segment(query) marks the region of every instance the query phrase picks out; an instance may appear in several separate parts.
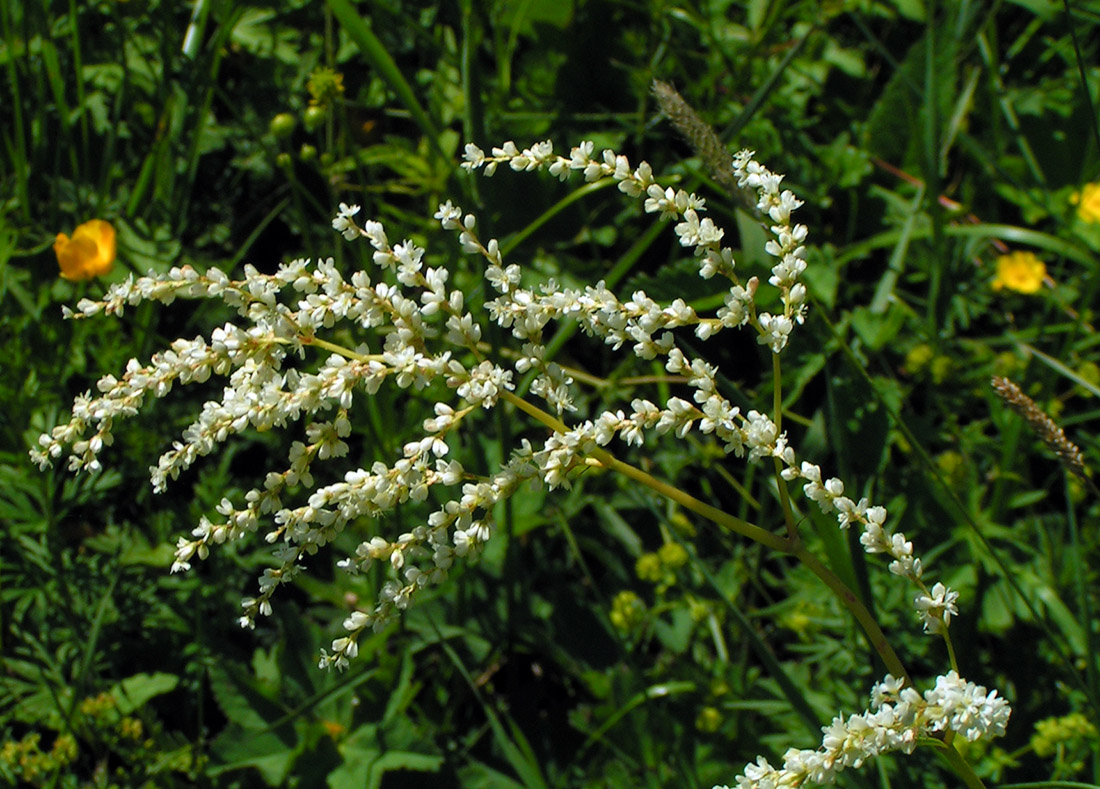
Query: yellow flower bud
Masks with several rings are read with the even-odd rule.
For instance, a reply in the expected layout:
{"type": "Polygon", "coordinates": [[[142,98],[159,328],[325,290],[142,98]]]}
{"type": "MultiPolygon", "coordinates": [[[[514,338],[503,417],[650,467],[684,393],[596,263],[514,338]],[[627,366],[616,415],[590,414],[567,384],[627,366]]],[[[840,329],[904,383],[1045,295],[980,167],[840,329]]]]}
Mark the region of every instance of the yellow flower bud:
{"type": "Polygon", "coordinates": [[[654,553],[645,553],[637,559],[635,566],[635,571],[638,578],[644,581],[655,583],[661,580],[662,575],[661,560],[658,554],[654,553]]]}
{"type": "Polygon", "coordinates": [[[697,716],[695,723],[696,729],[702,732],[709,733],[716,732],[721,725],[722,721],[722,716],[720,711],[714,707],[707,706],[702,708],[697,716]]]}

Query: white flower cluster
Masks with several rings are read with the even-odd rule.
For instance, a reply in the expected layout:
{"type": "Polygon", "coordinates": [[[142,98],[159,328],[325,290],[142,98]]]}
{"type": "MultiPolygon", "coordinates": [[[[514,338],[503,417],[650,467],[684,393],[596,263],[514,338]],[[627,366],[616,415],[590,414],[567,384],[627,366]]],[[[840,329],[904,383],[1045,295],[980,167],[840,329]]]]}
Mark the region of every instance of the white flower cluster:
{"type": "MultiPolygon", "coordinates": [[[[269,276],[246,266],[244,280],[232,281],[217,269],[200,274],[188,266],[115,284],[102,301],[83,300],[70,318],[117,313],[146,299],[169,303],[178,297],[219,299],[234,307],[250,325],[246,330],[228,323],[206,339],[178,340],[144,366],[132,359],[120,379],[108,374],[97,383],[98,397],[88,392],[75,400],[71,421],[42,436],[31,456],[43,467],[68,451],[70,469],[93,471],[100,467],[99,452],[111,443],[115,423],[138,413],[147,396],[164,397],[175,383],[205,382],[213,374],[229,378],[221,399],[207,402],[196,420],[150,470],[156,491],[228,437],[249,427],[260,430],[282,427],[305,416],[335,410],[335,418],[306,425],[306,442],[293,442],[285,471],[268,473],[262,487],[247,492],[243,508],[223,498],[216,521],[206,518],[177,544],[174,571],[188,570],[193,558],[206,559],[212,546],[256,532],[264,519],[274,524],[265,536],[281,565],[263,572],[259,596],[243,600],[242,626],[253,627],[256,615],[270,615],[272,594],[301,571],[301,560],[327,544],[350,520],[361,515],[380,516],[405,501],[424,501],[431,485],[462,486],[462,498],[431,518],[428,525],[380,546],[376,536],[345,563],[350,571],[362,570],[373,558],[384,558],[403,574],[406,584],[386,586],[368,623],[378,628],[420,588],[443,578],[453,556],[474,555],[492,531],[486,522],[476,517],[508,491],[509,468],[503,469],[491,483],[463,483],[471,479],[457,462],[446,460],[448,435],[472,409],[492,407],[511,383],[512,373],[476,355],[481,329],[464,307],[463,293],[446,288],[447,272],[422,265],[423,250],[408,242],[391,247],[378,223],[369,223],[362,233],[372,240],[375,264],[392,271],[398,284],[373,283],[365,271],[345,279],[330,258],[315,265],[298,259],[269,276]],[[467,403],[461,411],[437,403],[434,419],[424,420],[425,437],[407,444],[397,462],[347,473],[343,481],[316,490],[302,507],[285,506],[282,499],[292,487],[313,488],[313,462],[344,456],[349,449],[343,440],[352,432],[347,413],[357,395],[375,393],[387,380],[401,388],[421,389],[440,378],[467,403]],[[344,321],[385,334],[381,349],[373,351],[366,345],[330,354],[313,373],[283,368],[290,353],[304,354],[308,346],[335,348],[315,335],[344,321]],[[475,354],[473,364],[463,364],[448,350],[432,353],[426,345],[433,338],[475,354]],[[427,549],[430,565],[421,568],[403,558],[427,549]]],[[[534,466],[516,479],[517,483],[535,474],[534,466]]],[[[342,653],[334,664],[347,665],[342,653]]]]}
{"type": "MultiPolygon", "coordinates": [[[[896,751],[911,753],[920,739],[953,732],[970,742],[1003,735],[1011,712],[1009,704],[994,691],[962,679],[954,670],[937,678],[934,686],[922,695],[899,679],[888,675],[872,689],[870,707],[866,712],[835,718],[823,729],[822,745],[816,750],[789,749],[784,755],[782,767],[774,767],[763,757],[745,767],[744,773],[736,778],[735,789],[792,789],[809,785],[832,785],[839,772],[847,768],[857,768],[879,755],[896,751]]],[[[714,789],[731,789],[727,786],[714,789]]]]}
{"type": "Polygon", "coordinates": [[[380,222],[356,223],[359,207],[342,204],[332,226],[348,240],[367,239],[383,282],[362,270],[345,277],[332,260],[294,260],[268,276],[247,265],[241,281],[214,269],[201,274],[188,266],[115,284],[100,301],[81,300],[71,318],[118,313],[147,299],[168,304],[179,298],[219,299],[236,310],[242,324],[228,323],[205,337],[176,341],[144,365],[132,359],[121,377],[107,375],[74,402],[71,420],[42,436],[32,455],[43,467],[67,453],[71,470],[96,471],[117,422],[137,414],[149,396],[162,397],[178,384],[225,378],[221,399],[208,401],[195,421],[150,470],[156,491],[233,435],[249,428],[262,431],[306,420],[305,441],[293,442],[285,469],[272,472],[237,505],[224,498],[214,518],[204,518],[177,546],[173,571],[187,571],[193,558],[206,559],[212,546],[243,538],[264,526],[280,566],[264,571],[258,595],[242,601],[241,625],[252,628],[257,615],[269,615],[274,592],[301,572],[303,560],[326,545],[354,519],[381,518],[405,502],[425,502],[434,486],[455,491],[425,522],[392,539],[373,535],[339,564],[353,574],[380,560],[394,572],[371,610],[353,612],[320,664],[342,668],[355,656],[360,632],[381,628],[422,589],[445,578],[456,560],[476,555],[492,534],[491,510],[528,479],[566,488],[616,436],[629,445],[642,445],[647,431],[684,437],[693,429],[715,436],[729,453],[755,460],[777,458],[785,480],[804,479],[804,492],[825,511],[837,511],[841,527],[859,524],[866,551],[890,555],[892,571],[920,585],[916,606],[927,631],[945,630],[958,595],[937,583],[929,592],[921,580],[922,568],[904,535],[886,532],[884,509],[846,498],[840,480],[822,480],[819,467],[799,461],[775,421],[755,410],[744,413],[719,393],[718,370],[702,358],[690,358],[677,344],[674,329],[690,326],[702,341],[727,328],[752,325],[760,343],[778,354],[805,313],[803,225],[791,225],[790,215],[801,203],[745,150],[732,163],[741,184],[757,191],[759,210],[773,222],[767,252],[777,259],[769,281],[779,292],[783,307],[775,314],[756,311],[757,277],[740,284],[731,250],[721,245],[723,231],[702,215],[705,201],[682,190],[660,187],[647,163],[632,167],[626,157],[583,143],[561,158],[547,141],[521,151],[511,142],[486,155],[474,145],[466,146],[465,167],[491,173],[503,162],[515,171],[546,170],[563,179],[580,170],[588,181],[613,178],[623,193],[643,200],[644,211],[672,218],[682,247],[694,249],[701,277],[723,276],[733,283],[715,317],[701,317],[681,299],[663,306],[639,290],[623,302],[602,282],[577,291],[549,282],[536,291],[522,288],[520,266],[504,263],[498,241],[478,239],[476,218],[447,201],[434,216],[464,252],[485,257],[487,281],[497,296],[485,305],[487,317],[512,334],[522,347],[508,370],[484,357],[481,322],[467,310],[463,291],[448,286],[449,271],[425,265],[425,250],[408,240],[392,245],[380,222]],[[661,406],[643,398],[579,423],[568,425],[512,394],[514,375],[535,372],[532,390],[559,418],[575,409],[572,377],[546,356],[542,333],[550,321],[573,320],[588,334],[616,349],[627,343],[638,358],[657,359],[692,392],[689,400],[674,395],[661,406]],[[347,455],[352,402],[386,385],[421,390],[441,381],[460,402],[437,403],[419,438],[405,444],[400,458],[347,472],[340,481],[315,487],[314,464],[347,455]],[[496,406],[503,399],[555,429],[539,447],[524,440],[503,465],[487,477],[477,477],[449,458],[449,438],[471,413],[496,406]],[[338,324],[355,326],[370,338],[354,349],[333,344],[321,336],[338,324]],[[309,371],[284,366],[285,361],[313,349],[330,352],[309,371]],[[303,505],[284,502],[300,488],[311,491],[303,505]]]}
{"type": "Polygon", "coordinates": [[[817,503],[821,511],[827,513],[836,512],[838,523],[843,530],[855,524],[861,528],[860,542],[868,554],[883,553],[892,559],[889,565],[890,572],[913,582],[922,590],[913,602],[926,632],[937,634],[945,632],[952,616],[958,615],[956,604],[959,594],[938,582],[929,590],[923,582],[923,564],[913,551],[913,544],[900,532],[889,532],[885,525],[887,510],[880,506],[870,506],[867,498],[862,498],[857,502],[844,495],[844,486],[841,480],[833,477],[822,482],[821,467],[804,461],[797,468],[793,462],[781,473],[786,480],[804,479],[803,490],[806,496],[817,503]]]}
{"type": "MultiPolygon", "coordinates": [[[[752,323],[758,327],[759,341],[778,353],[784,348],[793,325],[804,322],[806,289],[799,279],[805,268],[805,225],[791,225],[790,214],[802,204],[790,191],[779,191],[783,176],[773,173],[753,159],[753,151],[740,151],[732,162],[739,185],[756,190],[759,210],[774,222],[765,250],[778,259],[769,282],[780,290],[783,306],[782,314],[756,313],[754,299],[759,284],[754,276],[743,286],[738,283],[732,251],[719,245],[724,233],[709,219],[698,219],[705,202],[692,194],[659,187],[647,162],[633,169],[626,157],[608,149],[596,158],[590,141],[573,148],[569,157],[555,156],[550,141],[521,151],[510,141],[487,155],[475,145],[466,145],[464,167],[491,175],[502,162],[519,172],[545,168],[564,180],[571,171],[582,171],[587,182],[608,177],[618,181],[620,190],[633,197],[645,196],[644,211],[684,220],[674,227],[684,247],[694,247],[703,279],[719,273],[734,281],[715,320],[701,317],[680,299],[663,308],[640,290],[622,303],[601,282],[580,292],[549,286],[540,294],[519,288],[519,266],[502,267],[495,240],[483,247],[474,234],[474,217],[463,219],[463,247],[471,252],[486,250],[489,283],[502,295],[487,305],[491,317],[521,340],[541,342],[541,330],[550,320],[568,317],[579,321],[581,328],[616,349],[630,341],[635,355],[648,360],[662,355],[668,373],[685,376],[696,403],[673,396],[662,410],[645,401],[652,418],[633,417],[639,428],[655,426],[659,433],[671,431],[682,438],[698,423],[699,431],[721,438],[726,451],[742,456],[747,446],[750,461],[773,456],[785,465],[782,474],[785,480],[805,479],[804,493],[826,513],[836,511],[841,529],[857,523],[862,529],[861,542],[868,553],[884,553],[892,559],[889,570],[919,586],[914,605],[927,633],[943,633],[956,612],[958,593],[937,582],[930,591],[922,581],[923,567],[903,533],[887,531],[885,508],[845,497],[843,483],[835,477],[822,482],[820,467],[807,462],[798,463],[794,452],[771,419],[755,410],[745,415],[718,392],[717,370],[702,359],[686,359],[669,329],[693,325],[698,338],[705,340],[721,329],[752,323]]],[[[448,227],[457,228],[461,212],[448,203],[436,216],[448,227]]],[[[564,391],[551,404],[561,411],[572,407],[564,391]]]]}
{"type": "Polygon", "coordinates": [[[778,353],[785,348],[794,325],[803,323],[807,290],[799,279],[806,267],[804,242],[808,231],[804,225],[791,225],[791,213],[803,204],[791,191],[779,189],[783,176],[773,173],[753,159],[753,151],[743,150],[734,157],[732,165],[740,185],[758,192],[758,209],[775,223],[770,229],[775,238],[766,244],[765,252],[779,259],[768,282],[780,290],[783,306],[782,314],[756,313],[755,298],[759,282],[755,276],[742,285],[736,276],[732,250],[721,245],[724,233],[711,219],[699,217],[705,209],[705,200],[693,194],[656,184],[651,167],[644,161],[634,169],[627,158],[607,148],[597,157],[589,140],[572,149],[568,158],[556,155],[549,140],[522,151],[511,141],[493,149],[490,157],[475,144],[466,144],[464,167],[470,171],[482,168],[491,176],[503,162],[516,171],[530,171],[544,168],[564,181],[572,171],[582,171],[587,182],[609,177],[617,181],[619,190],[632,197],[644,198],[644,211],[680,221],[673,228],[683,247],[692,249],[699,262],[701,277],[708,279],[719,274],[734,282],[726,294],[725,305],[713,319],[700,319],[685,303],[677,301],[671,306],[679,313],[678,322],[631,323],[616,335],[615,347],[634,333],[643,335],[639,342],[651,354],[651,330],[679,325],[694,325],[696,334],[704,340],[719,330],[749,324],[756,328],[759,341],[778,353]]]}

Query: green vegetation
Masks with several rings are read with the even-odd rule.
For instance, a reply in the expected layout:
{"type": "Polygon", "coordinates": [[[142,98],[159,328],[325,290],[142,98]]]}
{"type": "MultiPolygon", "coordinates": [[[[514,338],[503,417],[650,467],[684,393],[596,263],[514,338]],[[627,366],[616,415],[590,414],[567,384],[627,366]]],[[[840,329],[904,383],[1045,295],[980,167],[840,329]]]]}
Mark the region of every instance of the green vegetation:
{"type": "MultiPolygon", "coordinates": [[[[671,83],[733,152],[750,147],[804,203],[796,220],[808,226],[808,315],[781,358],[782,423],[799,455],[889,511],[891,527],[913,540],[931,578],[960,592],[951,656],[912,613],[914,591],[791,485],[792,505],[768,464],[728,456],[715,435],[650,436],[642,449],[613,445],[617,456],[733,517],[782,535],[792,511],[806,550],[856,593],[922,690],[956,660],[961,675],[1008,698],[1014,711],[1003,739],[954,744],[984,786],[1100,786],[1100,495],[1100,350],[1094,325],[1100,297],[1100,7],[1093,3],[764,2],[636,3],[572,0],[426,2],[54,0],[0,4],[0,519],[0,783],[35,787],[234,786],[704,787],[729,783],[760,755],[779,765],[787,748],[815,748],[833,715],[860,712],[887,669],[851,614],[805,563],[731,533],[603,464],[558,490],[532,487],[495,508],[496,532],[477,562],[463,563],[380,633],[365,632],[346,672],[316,668],[350,611],[372,607],[388,568],[349,576],[335,563],[377,532],[391,538],[422,523],[428,507],[403,504],[380,521],[361,517],[276,596],[273,615],[240,629],[241,602],[276,561],[261,536],[217,546],[187,573],[169,574],[176,543],[226,498],[238,505],[306,434],[304,426],[242,433],[154,495],[148,469],[225,383],[180,386],[117,430],[97,475],[37,470],[27,453],[102,376],[237,318],[214,300],[138,305],[116,319],[63,320],[61,311],[131,276],[189,266],[243,280],[246,263],[266,275],[295,258],[332,259],[343,274],[374,269],[368,242],[345,243],[331,223],[341,202],[420,245],[474,303],[487,301],[483,259],[464,255],[431,217],[447,199],[477,214],[481,239],[496,237],[528,287],[606,284],[625,302],[635,290],[712,315],[723,303],[723,285],[702,278],[670,226],[609,186],[501,170],[490,180],[460,169],[464,147],[553,140],[559,154],[585,140],[650,163],[660,183],[700,194],[745,275],[768,281],[767,232],[742,194],[661,115],[652,81],[671,83]],[[1012,379],[1081,451],[1074,456],[1025,404],[1007,405],[989,384],[993,375],[1012,379]],[[76,228],[96,218],[116,230],[114,267],[100,274],[100,249],[76,228]]],[[[564,323],[547,348],[575,380],[576,422],[642,398],[691,397],[661,364],[617,353],[564,323]]],[[[438,387],[419,393],[387,386],[352,407],[349,452],[327,474],[394,461],[432,415],[438,387]]],[[[772,413],[772,353],[744,329],[702,346],[686,331],[682,344],[720,369],[722,394],[743,410],[772,413]]],[[[842,773],[838,786],[903,788],[959,787],[960,771],[928,744],[842,773]]],[[[451,447],[471,473],[492,474],[521,437],[545,442],[548,430],[499,407],[451,447]]],[[[339,326],[326,340],[353,348],[359,339],[339,326]]],[[[509,347],[502,329],[486,347],[509,347]]]]}

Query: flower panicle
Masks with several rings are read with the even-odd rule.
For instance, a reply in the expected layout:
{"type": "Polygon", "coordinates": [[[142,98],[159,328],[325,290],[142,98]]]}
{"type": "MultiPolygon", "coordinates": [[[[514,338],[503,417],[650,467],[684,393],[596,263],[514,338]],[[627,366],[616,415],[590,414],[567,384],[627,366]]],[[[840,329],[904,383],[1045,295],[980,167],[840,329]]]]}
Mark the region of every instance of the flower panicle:
{"type": "Polygon", "coordinates": [[[714,319],[702,321],[697,332],[705,338],[719,330],[752,323],[758,333],[758,341],[779,354],[786,346],[794,326],[805,321],[807,289],[800,279],[805,267],[807,227],[791,223],[791,214],[803,203],[789,190],[779,190],[783,175],[777,175],[755,161],[753,151],[743,150],[729,164],[739,187],[757,191],[757,209],[773,223],[769,228],[774,238],[768,242],[764,250],[777,259],[768,282],[780,290],[783,307],[781,314],[757,313],[754,304],[758,283],[755,277],[742,285],[735,273],[735,261],[731,250],[721,244],[725,233],[708,217],[700,217],[705,210],[705,199],[684,190],[660,187],[646,161],[633,168],[627,158],[608,148],[596,155],[593,143],[587,140],[571,150],[568,158],[554,153],[553,145],[547,140],[521,150],[510,140],[487,154],[474,143],[466,144],[463,167],[470,171],[481,170],[490,177],[502,163],[517,172],[544,169],[564,181],[574,171],[581,171],[589,183],[608,177],[618,182],[618,188],[629,196],[642,199],[645,213],[658,213],[661,218],[679,220],[673,228],[683,247],[692,249],[699,260],[699,275],[707,279],[719,274],[732,281],[725,304],[714,319]]]}
{"type": "MultiPolygon", "coordinates": [[[[773,259],[768,282],[780,295],[774,313],[757,309],[760,278],[740,279],[731,250],[700,196],[658,183],[649,165],[583,142],[561,157],[547,141],[521,149],[511,141],[486,152],[467,144],[463,167],[490,175],[502,164],[517,172],[546,171],[564,181],[579,170],[587,182],[610,179],[648,213],[670,221],[680,246],[693,252],[701,277],[729,280],[722,307],[710,318],[680,299],[662,305],[641,290],[619,296],[604,283],[570,289],[550,280],[537,289],[524,288],[521,267],[506,260],[498,240],[479,237],[478,219],[447,200],[433,215],[463,253],[483,257],[488,296],[481,316],[468,311],[464,294],[415,242],[392,241],[380,221],[358,222],[360,206],[341,203],[331,226],[348,241],[366,240],[372,268],[345,276],[332,259],[291,261],[269,275],[247,265],[237,281],[215,268],[201,273],[187,266],[114,284],[100,300],[83,299],[65,315],[79,320],[153,300],[167,305],[179,298],[219,299],[238,315],[206,337],[177,340],[143,364],[135,359],[75,400],[70,420],[41,436],[31,456],[44,467],[66,455],[71,470],[98,471],[100,452],[113,441],[113,428],[177,386],[218,378],[225,384],[149,471],[156,492],[236,433],[304,425],[304,439],[292,442],[286,462],[236,503],[227,498],[177,542],[172,572],[185,571],[219,545],[260,533],[276,560],[258,579],[258,592],[241,601],[238,623],[246,629],[271,612],[275,593],[300,575],[309,557],[333,543],[351,524],[379,523],[407,504],[422,505],[426,515],[400,535],[373,529],[337,566],[352,576],[382,565],[387,577],[374,601],[344,616],[341,633],[319,657],[320,668],[344,670],[357,655],[362,634],[384,629],[428,587],[441,583],[457,563],[478,556],[495,533],[492,512],[527,482],[565,489],[595,464],[644,475],[608,453],[614,440],[638,447],[653,435],[713,435],[727,453],[770,465],[843,529],[857,527],[864,550],[888,557],[889,571],[919,588],[913,604],[925,631],[946,637],[959,595],[941,583],[926,586],[923,566],[906,534],[888,528],[886,508],[846,496],[844,484],[796,455],[780,425],[758,410],[744,411],[721,394],[718,368],[677,340],[678,331],[693,331],[699,341],[747,324],[774,355],[782,352],[806,313],[807,228],[791,219],[803,202],[747,150],[725,157],[720,142],[674,91],[659,84],[654,88],[673,117],[737,193],[755,194],[755,210],[769,222],[765,252],[773,259]],[[576,418],[575,377],[548,354],[544,336],[550,324],[570,319],[612,349],[626,348],[641,360],[658,360],[679,390],[659,403],[640,397],[587,419],[576,418]],[[354,401],[394,385],[403,390],[448,391],[395,456],[317,483],[326,461],[347,456],[354,401]],[[498,466],[476,475],[450,456],[451,445],[473,416],[505,402],[550,428],[543,440],[522,439],[498,466]],[[511,334],[520,348],[499,365],[487,357],[486,320],[511,334]],[[517,376],[534,373],[530,393],[548,404],[546,411],[515,394],[517,376]],[[338,326],[365,335],[354,349],[329,340],[338,326]],[[286,363],[312,355],[309,365],[286,363]]],[[[736,778],[738,789],[774,789],[833,783],[837,774],[890,751],[911,752],[921,739],[957,734],[968,741],[1002,735],[1011,711],[1004,699],[950,671],[923,694],[891,675],[874,686],[867,711],[832,719],[815,750],[788,749],[779,768],[760,758],[736,778]]],[[[1043,428],[1066,462],[1085,468],[1076,449],[1047,417],[1043,428]]],[[[797,552],[797,544],[740,521],[733,528],[773,547],[797,552]]]]}
{"type": "Polygon", "coordinates": [[[921,739],[952,731],[970,742],[1004,735],[1012,708],[997,692],[965,680],[953,671],[936,678],[935,686],[921,694],[890,674],[872,688],[870,708],[862,713],[835,717],[829,725],[822,728],[822,746],[813,750],[791,748],[784,754],[782,767],[773,766],[761,756],[735,779],[734,789],[778,789],[835,783],[837,774],[848,768],[857,768],[880,755],[897,751],[911,753],[921,739]]]}
{"type": "Polygon", "coordinates": [[[193,559],[205,559],[212,547],[257,532],[265,519],[275,524],[264,536],[280,564],[262,574],[259,594],[242,601],[241,625],[252,628],[257,616],[270,614],[272,594],[298,574],[305,559],[333,540],[354,518],[381,518],[402,502],[424,502],[433,486],[452,488],[459,492],[423,524],[393,540],[374,534],[340,564],[349,573],[362,572],[374,562],[387,561],[396,577],[384,587],[373,609],[352,615],[321,664],[342,669],[354,655],[359,632],[381,628],[425,586],[441,582],[455,560],[475,555],[492,534],[491,509],[528,479],[567,488],[614,439],[640,446],[648,434],[685,436],[692,430],[714,435],[731,455],[780,461],[784,480],[804,479],[804,493],[825,512],[836,512],[842,529],[857,523],[867,552],[888,554],[891,571],[916,583],[922,591],[915,604],[927,631],[942,632],[956,611],[957,594],[937,583],[930,591],[921,581],[922,567],[905,535],[885,529],[885,509],[849,499],[839,479],[822,480],[820,467],[800,461],[774,422],[759,411],[744,413],[720,394],[717,367],[683,353],[674,330],[690,326],[703,341],[725,328],[752,324],[763,343],[779,354],[804,310],[804,227],[790,223],[800,202],[746,150],[734,157],[732,169],[742,187],[757,191],[758,209],[774,223],[767,251],[778,260],[769,282],[783,294],[784,310],[776,315],[755,312],[756,277],[739,284],[731,251],[721,246],[723,232],[701,215],[705,202],[693,194],[658,186],[647,163],[632,168],[626,158],[584,142],[562,158],[545,142],[521,151],[510,141],[487,156],[475,146],[466,146],[466,167],[490,172],[503,162],[516,171],[545,169],[562,178],[580,169],[588,180],[614,178],[624,193],[642,200],[645,211],[673,218],[681,244],[696,251],[704,278],[721,272],[734,283],[715,319],[702,317],[681,299],[663,306],[640,290],[621,300],[602,282],[581,290],[547,283],[537,292],[522,288],[519,266],[505,262],[497,239],[481,240],[476,217],[447,201],[434,214],[443,229],[456,234],[460,250],[485,258],[487,283],[498,296],[485,304],[486,315],[521,343],[510,370],[484,359],[481,342],[483,327],[467,309],[462,291],[448,286],[448,270],[426,266],[424,249],[407,240],[392,244],[381,222],[356,223],[360,206],[341,204],[331,226],[348,240],[367,239],[378,274],[360,270],[345,278],[331,259],[291,261],[269,276],[248,265],[239,281],[214,268],[201,273],[187,266],[114,284],[102,300],[81,300],[71,318],[118,313],[147,299],[169,304],[178,298],[215,298],[234,308],[241,319],[194,340],[178,340],[144,365],[132,359],[122,377],[106,376],[97,384],[98,395],[77,397],[71,421],[42,436],[32,456],[44,466],[68,452],[70,469],[95,471],[115,425],[179,385],[221,377],[227,384],[150,471],[154,489],[164,490],[168,482],[237,432],[285,427],[319,413],[336,411],[336,417],[307,424],[307,441],[294,443],[284,471],[267,473],[263,486],[247,492],[243,507],[226,500],[177,544],[173,571],[187,571],[193,559]],[[526,405],[512,394],[514,376],[536,371],[532,393],[545,400],[560,420],[575,410],[572,376],[547,357],[543,333],[550,321],[576,320],[584,331],[616,349],[627,343],[640,359],[662,359],[665,369],[691,392],[659,404],[637,397],[629,405],[571,425],[544,418],[554,430],[540,446],[524,442],[489,480],[474,481],[448,454],[448,437],[469,414],[505,401],[526,405]],[[462,404],[437,403],[420,439],[405,444],[401,458],[345,473],[343,480],[314,489],[314,466],[347,453],[348,411],[357,396],[374,394],[387,382],[404,389],[421,389],[442,380],[462,404]],[[345,349],[322,338],[342,321],[380,336],[380,343],[345,349]],[[328,351],[312,372],[284,367],[286,360],[311,348],[328,351]],[[284,500],[299,486],[313,491],[305,504],[292,506],[284,500]]]}
{"type": "MultiPolygon", "coordinates": [[[[144,365],[132,359],[122,376],[107,375],[97,383],[98,397],[88,393],[76,399],[70,421],[43,435],[30,455],[44,467],[68,452],[70,470],[99,471],[99,452],[112,443],[115,424],[138,413],[148,399],[166,396],[176,384],[201,383],[216,375],[228,379],[221,399],[206,402],[199,417],[150,470],[154,489],[160,491],[184,469],[241,430],[283,428],[307,415],[337,408],[336,419],[307,426],[308,443],[294,442],[286,471],[268,473],[264,487],[248,492],[243,509],[223,499],[216,518],[204,518],[188,537],[178,540],[173,571],[186,571],[194,558],[205,559],[213,546],[256,532],[263,517],[273,518],[276,527],[265,536],[281,565],[262,575],[259,596],[244,601],[241,625],[252,627],[256,616],[270,614],[272,593],[300,573],[301,561],[331,541],[351,517],[384,514],[403,501],[423,501],[431,484],[459,485],[462,468],[445,460],[448,434],[462,419],[438,403],[435,418],[426,422],[424,440],[410,443],[394,466],[350,473],[344,482],[315,492],[305,507],[285,507],[281,497],[292,487],[313,487],[313,462],[345,455],[351,427],[346,414],[358,392],[375,393],[387,379],[401,388],[423,388],[441,378],[473,408],[490,407],[511,384],[511,373],[484,360],[469,369],[452,357],[451,351],[430,352],[426,344],[434,338],[472,350],[480,338],[475,320],[464,311],[461,291],[446,288],[447,272],[423,267],[421,250],[408,242],[390,246],[380,225],[372,223],[364,233],[376,248],[374,258],[381,268],[393,271],[398,284],[373,283],[364,271],[345,281],[331,259],[285,263],[275,275],[263,275],[249,265],[243,280],[233,281],[216,268],[204,273],[185,267],[116,284],[101,301],[83,300],[70,318],[87,318],[100,313],[117,313],[146,299],[169,303],[179,297],[218,299],[236,308],[249,325],[246,329],[229,323],[207,337],[176,341],[144,365]],[[366,344],[352,351],[323,342],[317,335],[342,320],[385,333],[384,346],[373,353],[366,344]],[[286,358],[313,345],[335,349],[312,374],[282,367],[286,358]]],[[[437,537],[466,545],[465,554],[489,533],[480,525],[464,537],[437,537]]],[[[428,570],[414,588],[442,579],[439,572],[428,570]]],[[[414,555],[424,540],[410,542],[414,555]]],[[[444,529],[455,521],[439,522],[444,529]]]]}
{"type": "MultiPolygon", "coordinates": [[[[883,554],[891,560],[887,568],[891,573],[909,581],[918,587],[919,593],[913,601],[916,611],[925,631],[934,634],[946,634],[952,617],[957,616],[958,593],[938,581],[929,590],[924,581],[924,564],[915,553],[913,543],[902,532],[891,531],[887,525],[887,510],[881,506],[872,506],[866,497],[856,501],[846,496],[843,482],[836,477],[823,479],[820,467],[810,462],[795,463],[792,452],[781,475],[786,481],[803,480],[803,493],[825,514],[835,514],[840,529],[848,529],[854,525],[861,530],[860,543],[867,554],[883,554]]],[[[785,435],[773,440],[786,442],[785,435]]]]}
{"type": "MultiPolygon", "coordinates": [[[[554,288],[544,295],[519,289],[519,268],[493,259],[486,274],[501,296],[488,305],[493,317],[519,339],[541,341],[541,329],[551,320],[567,316],[578,320],[583,330],[615,348],[633,340],[633,352],[642,359],[664,358],[667,373],[683,376],[694,390],[694,403],[675,397],[648,415],[633,414],[636,438],[648,427],[682,437],[694,427],[721,440],[726,451],[741,456],[747,449],[750,461],[772,456],[783,462],[785,480],[805,479],[804,493],[826,513],[836,511],[841,529],[857,523],[862,529],[861,542],[868,553],[884,553],[891,559],[889,571],[912,582],[920,589],[913,604],[927,633],[945,633],[957,609],[958,593],[937,582],[930,590],[923,582],[923,566],[904,534],[887,530],[885,507],[871,507],[865,498],[857,502],[843,495],[843,483],[835,478],[822,482],[820,467],[804,462],[799,465],[787,440],[768,417],[755,411],[745,414],[718,393],[717,370],[701,359],[688,359],[677,346],[669,328],[695,324],[697,337],[709,339],[712,325],[681,303],[662,308],[640,291],[622,303],[600,283],[581,292],[554,288]]],[[[753,151],[740,151],[731,165],[739,187],[757,191],[757,209],[774,223],[766,251],[779,259],[768,282],[782,291],[784,313],[756,315],[753,300],[758,285],[754,277],[745,287],[735,283],[719,316],[723,328],[756,320],[761,337],[776,352],[785,347],[790,330],[804,318],[806,291],[799,278],[805,269],[805,226],[791,224],[791,215],[802,203],[790,191],[781,189],[783,177],[755,161],[753,151]]],[[[627,159],[608,149],[596,158],[591,142],[573,148],[568,159],[555,155],[549,141],[522,150],[508,141],[487,156],[477,145],[466,145],[466,169],[482,169],[490,176],[501,163],[519,172],[545,168],[560,178],[580,169],[588,181],[609,177],[620,181],[620,190],[637,197],[646,194],[646,212],[668,212],[686,220],[675,227],[683,245],[706,245],[690,231],[704,206],[697,196],[655,186],[647,163],[632,169],[627,159]]],[[[436,215],[446,229],[461,230],[463,250],[473,252],[490,247],[475,239],[475,220],[447,202],[436,215]]],[[[605,414],[604,424],[615,424],[623,415],[605,414]]],[[[737,282],[730,259],[729,277],[737,282]]]]}

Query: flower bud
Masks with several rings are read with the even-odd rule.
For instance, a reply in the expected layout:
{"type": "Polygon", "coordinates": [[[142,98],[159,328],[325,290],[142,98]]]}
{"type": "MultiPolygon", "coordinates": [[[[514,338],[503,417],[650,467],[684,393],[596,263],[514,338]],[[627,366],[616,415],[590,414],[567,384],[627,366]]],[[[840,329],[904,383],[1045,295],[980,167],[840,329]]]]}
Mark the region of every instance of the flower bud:
{"type": "Polygon", "coordinates": [[[271,120],[269,124],[269,130],[276,138],[287,138],[293,131],[297,122],[295,118],[292,114],[283,112],[275,115],[271,120]]]}

